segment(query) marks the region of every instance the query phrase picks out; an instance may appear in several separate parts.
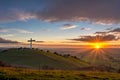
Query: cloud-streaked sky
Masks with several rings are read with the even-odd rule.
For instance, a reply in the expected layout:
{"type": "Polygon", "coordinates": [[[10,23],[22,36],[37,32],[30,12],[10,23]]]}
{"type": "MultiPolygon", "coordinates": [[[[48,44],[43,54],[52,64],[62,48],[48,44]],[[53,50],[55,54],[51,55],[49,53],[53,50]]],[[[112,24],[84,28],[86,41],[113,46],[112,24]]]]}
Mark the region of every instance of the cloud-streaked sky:
{"type": "Polygon", "coordinates": [[[93,39],[92,40],[98,36],[98,34],[101,39],[100,41],[106,41],[110,42],[112,41],[119,42],[120,30],[120,0],[0,0],[0,42],[3,42],[3,40],[11,41],[26,42],[30,38],[32,38],[38,41],[40,41],[40,43],[57,43],[62,44],[63,42],[70,43],[68,42],[75,43],[91,42],[91,38],[93,39]]]}

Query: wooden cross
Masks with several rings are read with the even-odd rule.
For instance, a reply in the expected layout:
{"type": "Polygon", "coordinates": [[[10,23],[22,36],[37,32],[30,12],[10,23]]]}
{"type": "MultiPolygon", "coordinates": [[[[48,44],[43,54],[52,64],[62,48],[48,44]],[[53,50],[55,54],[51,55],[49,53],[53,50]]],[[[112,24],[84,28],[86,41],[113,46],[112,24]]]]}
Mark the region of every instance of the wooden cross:
{"type": "Polygon", "coordinates": [[[35,41],[34,39],[33,41],[31,37],[30,40],[27,41],[30,42],[30,49],[32,49],[32,42],[36,42],[35,41]]]}

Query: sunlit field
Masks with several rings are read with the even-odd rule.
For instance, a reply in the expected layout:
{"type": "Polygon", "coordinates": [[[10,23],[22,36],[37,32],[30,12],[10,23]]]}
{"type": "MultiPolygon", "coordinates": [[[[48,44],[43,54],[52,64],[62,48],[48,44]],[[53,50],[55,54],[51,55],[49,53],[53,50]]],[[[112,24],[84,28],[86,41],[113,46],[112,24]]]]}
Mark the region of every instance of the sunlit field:
{"type": "Polygon", "coordinates": [[[96,48],[89,49],[82,52],[76,54],[76,56],[77,56],[81,59],[85,61],[90,63],[91,65],[96,66],[105,66],[113,68],[118,69],[120,68],[120,52],[119,54],[120,50],[119,48],[101,48],[97,46],[94,47],[96,48]]]}
{"type": "Polygon", "coordinates": [[[0,67],[0,79],[3,80],[118,80],[120,79],[120,75],[119,73],[115,73],[101,72],[93,72],[87,71],[89,72],[83,71],[74,71],[70,70],[72,71],[55,70],[36,70],[32,69],[18,68],[2,67],[0,67]]]}

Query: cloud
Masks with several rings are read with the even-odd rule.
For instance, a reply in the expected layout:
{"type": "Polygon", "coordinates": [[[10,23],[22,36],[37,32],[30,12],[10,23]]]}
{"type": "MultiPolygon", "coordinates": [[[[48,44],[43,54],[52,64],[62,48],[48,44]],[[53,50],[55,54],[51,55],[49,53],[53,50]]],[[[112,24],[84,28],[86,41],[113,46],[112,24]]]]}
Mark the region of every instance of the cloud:
{"type": "Polygon", "coordinates": [[[17,10],[12,11],[14,12],[14,13],[20,21],[26,21],[27,20],[36,18],[36,15],[35,17],[32,13],[24,11],[19,10],[21,11],[17,10]]]}
{"type": "Polygon", "coordinates": [[[93,24],[96,24],[105,26],[109,26],[113,24],[113,22],[108,20],[103,21],[105,20],[100,21],[102,20],[93,22],[93,24]]]}
{"type": "MultiPolygon", "coordinates": [[[[21,6],[17,7],[17,9],[10,10],[6,11],[5,10],[1,11],[0,12],[0,22],[9,21],[14,21],[18,20],[21,21],[25,21],[30,19],[34,19],[46,21],[52,22],[59,21],[87,21],[96,22],[97,24],[106,25],[111,25],[111,23],[120,23],[120,18],[119,13],[120,15],[120,8],[119,10],[120,4],[120,0],[59,0],[45,0],[44,6],[43,8],[39,10],[38,8],[41,8],[41,5],[36,5],[36,7],[31,6],[28,2],[27,6],[28,4],[29,8],[30,9],[25,8],[21,6]],[[49,3],[47,2],[49,1],[49,3]]],[[[36,0],[38,1],[33,1],[33,3],[35,2],[39,3],[42,1],[40,0],[36,0]]],[[[7,5],[6,6],[11,8],[12,7],[6,4],[3,5],[7,5]]],[[[18,4],[20,4],[16,2],[16,6],[18,4]]],[[[29,0],[25,1],[27,2],[27,1],[29,2],[29,0]]]]}
{"type": "Polygon", "coordinates": [[[64,41],[62,42],[60,43],[78,43],[80,42],[72,41],[64,41]]]}
{"type": "Polygon", "coordinates": [[[14,37],[16,35],[14,34],[5,34],[1,36],[5,37],[14,37]]]}
{"type": "Polygon", "coordinates": [[[100,35],[105,35],[109,33],[107,32],[95,32],[95,34],[100,35]]]}
{"type": "Polygon", "coordinates": [[[42,31],[51,31],[51,29],[42,29],[42,31]]]}
{"type": "Polygon", "coordinates": [[[113,28],[114,27],[110,27],[105,30],[112,30],[113,28]]]}
{"type": "Polygon", "coordinates": [[[69,40],[77,41],[90,42],[102,42],[109,41],[118,40],[119,38],[113,35],[98,35],[94,36],[80,36],[79,38],[71,39],[69,40]]]}
{"type": "Polygon", "coordinates": [[[67,40],[77,41],[90,42],[101,42],[112,41],[116,41],[120,39],[120,34],[119,36],[120,32],[120,28],[115,28],[113,29],[111,28],[107,31],[102,31],[96,32],[95,31],[94,36],[90,35],[80,36],[77,38],[69,39],[67,40]]]}
{"type": "Polygon", "coordinates": [[[28,30],[18,29],[10,29],[19,33],[28,34],[32,33],[34,32],[26,31],[28,30]]]}
{"type": "Polygon", "coordinates": [[[108,32],[119,33],[120,33],[120,28],[116,28],[110,31],[108,32]]]}
{"type": "Polygon", "coordinates": [[[78,27],[75,25],[69,24],[65,24],[60,28],[63,30],[72,29],[78,27]]]}
{"type": "Polygon", "coordinates": [[[96,22],[100,24],[105,25],[105,23],[110,25],[112,23],[120,23],[120,15],[119,17],[120,11],[119,9],[120,5],[120,1],[118,0],[98,0],[100,1],[96,0],[62,0],[58,1],[54,0],[51,0],[51,4],[52,3],[47,10],[45,10],[37,12],[36,13],[38,19],[52,21],[89,21],[87,20],[91,21],[96,22]]]}
{"type": "Polygon", "coordinates": [[[0,28],[0,32],[6,33],[4,32],[9,32],[9,30],[8,29],[0,28]]]}
{"type": "Polygon", "coordinates": [[[20,42],[9,40],[5,39],[0,37],[0,43],[18,43],[20,42]]]}
{"type": "Polygon", "coordinates": [[[10,10],[6,10],[2,12],[1,10],[0,13],[0,22],[3,22],[1,23],[6,22],[20,21],[26,21],[30,19],[34,19],[35,17],[36,16],[32,15],[32,13],[28,11],[22,10],[18,9],[20,10],[16,9],[12,9],[10,10]]]}
{"type": "Polygon", "coordinates": [[[91,30],[91,28],[87,28],[83,27],[83,28],[80,29],[82,30],[91,30]]]}
{"type": "Polygon", "coordinates": [[[116,28],[112,29],[114,28],[108,28],[110,29],[107,28],[108,31],[99,32],[95,32],[94,34],[101,35],[105,35],[112,34],[113,35],[120,34],[120,28],[116,28]]]}
{"type": "Polygon", "coordinates": [[[14,28],[0,28],[0,32],[4,33],[9,32],[16,32],[26,34],[34,33],[26,30],[14,28]]]}
{"type": "Polygon", "coordinates": [[[44,43],[46,41],[34,41],[37,43],[44,43]]]}

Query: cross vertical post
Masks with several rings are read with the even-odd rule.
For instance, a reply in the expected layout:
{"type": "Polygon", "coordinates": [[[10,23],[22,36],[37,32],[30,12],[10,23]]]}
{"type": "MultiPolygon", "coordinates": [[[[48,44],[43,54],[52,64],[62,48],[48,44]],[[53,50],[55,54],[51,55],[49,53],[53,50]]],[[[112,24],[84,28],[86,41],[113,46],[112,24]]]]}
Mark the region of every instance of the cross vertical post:
{"type": "Polygon", "coordinates": [[[30,40],[27,41],[30,42],[30,49],[32,49],[32,42],[36,42],[35,41],[34,39],[33,41],[31,37],[30,40]]]}

